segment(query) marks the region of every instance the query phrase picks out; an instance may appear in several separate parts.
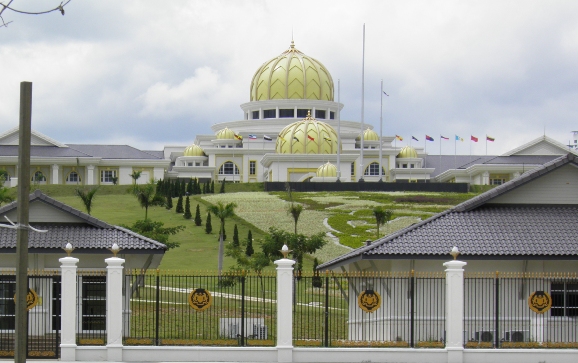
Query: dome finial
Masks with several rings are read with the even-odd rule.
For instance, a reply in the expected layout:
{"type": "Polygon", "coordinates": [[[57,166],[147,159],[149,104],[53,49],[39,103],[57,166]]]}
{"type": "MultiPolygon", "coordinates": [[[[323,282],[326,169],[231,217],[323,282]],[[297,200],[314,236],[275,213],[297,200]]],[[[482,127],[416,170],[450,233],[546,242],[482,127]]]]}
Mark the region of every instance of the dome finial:
{"type": "Polygon", "coordinates": [[[294,41],[292,38],[290,48],[293,49],[295,48],[294,41]]]}

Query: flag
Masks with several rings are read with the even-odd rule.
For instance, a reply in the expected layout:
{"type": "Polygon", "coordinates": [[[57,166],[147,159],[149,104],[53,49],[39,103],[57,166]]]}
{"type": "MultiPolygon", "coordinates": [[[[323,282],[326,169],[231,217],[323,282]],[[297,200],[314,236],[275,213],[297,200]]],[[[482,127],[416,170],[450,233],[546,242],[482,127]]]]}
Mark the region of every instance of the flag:
{"type": "Polygon", "coordinates": [[[263,135],[263,139],[268,141],[272,141],[272,138],[266,135],[263,135]]]}
{"type": "Polygon", "coordinates": [[[471,141],[478,142],[478,138],[473,136],[471,136],[471,141]]]}
{"type": "Polygon", "coordinates": [[[243,137],[241,135],[235,134],[234,133],[235,138],[239,140],[243,140],[243,137]]]}
{"type": "Polygon", "coordinates": [[[443,137],[445,136],[440,135],[441,138],[445,140],[449,140],[449,138],[447,137],[443,137]]]}
{"type": "Polygon", "coordinates": [[[455,140],[458,141],[462,141],[463,142],[464,141],[463,138],[459,137],[460,136],[455,135],[455,140]]]}
{"type": "Polygon", "coordinates": [[[495,140],[496,139],[487,135],[486,136],[486,140],[489,141],[494,142],[495,140]]]}
{"type": "Polygon", "coordinates": [[[312,141],[315,141],[315,139],[309,135],[307,135],[307,138],[312,141]]]}
{"type": "Polygon", "coordinates": [[[425,136],[427,141],[434,141],[433,137],[432,137],[428,135],[425,136]]]}
{"type": "Polygon", "coordinates": [[[403,141],[403,138],[401,136],[397,135],[395,135],[396,139],[400,141],[403,141]]]}
{"type": "Polygon", "coordinates": [[[294,136],[294,137],[292,138],[298,142],[300,142],[300,140],[298,138],[294,136]]]}
{"type": "Polygon", "coordinates": [[[412,140],[419,141],[416,137],[412,136],[412,140]]]}
{"type": "Polygon", "coordinates": [[[257,136],[252,134],[250,134],[248,135],[249,139],[257,139],[257,136]]]}
{"type": "Polygon", "coordinates": [[[384,94],[389,97],[389,96],[384,90],[383,92],[384,94]]]}

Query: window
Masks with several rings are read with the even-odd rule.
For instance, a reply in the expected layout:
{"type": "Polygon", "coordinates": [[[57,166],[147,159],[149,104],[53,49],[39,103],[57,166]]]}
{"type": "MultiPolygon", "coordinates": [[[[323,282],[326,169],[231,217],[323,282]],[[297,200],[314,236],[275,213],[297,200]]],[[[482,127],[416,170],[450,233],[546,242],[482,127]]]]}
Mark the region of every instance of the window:
{"type": "Polygon", "coordinates": [[[335,112],[331,111],[330,112],[330,119],[335,119],[335,112]]]}
{"type": "Polygon", "coordinates": [[[407,164],[402,164],[402,168],[407,168],[407,164]]]}
{"type": "Polygon", "coordinates": [[[106,276],[83,276],[82,281],[82,330],[106,330],[106,276]]]}
{"type": "Polygon", "coordinates": [[[350,172],[353,177],[355,174],[355,162],[352,162],[351,164],[351,168],[350,172]]]}
{"type": "Polygon", "coordinates": [[[324,110],[315,110],[315,118],[320,119],[325,119],[326,117],[326,111],[324,110]]]}
{"type": "Polygon", "coordinates": [[[552,301],[551,316],[555,316],[578,317],[578,281],[568,281],[564,282],[551,282],[551,293],[552,301]]]}
{"type": "Polygon", "coordinates": [[[279,117],[282,118],[293,118],[295,113],[295,110],[293,109],[280,109],[279,112],[279,117]]]}
{"type": "Polygon", "coordinates": [[[11,330],[15,329],[15,309],[14,296],[16,292],[15,289],[15,276],[0,276],[0,330],[4,330],[6,329],[11,330]]]}
{"type": "Polygon", "coordinates": [[[303,118],[307,117],[308,109],[298,109],[297,112],[297,117],[299,118],[303,118]]]}
{"type": "Polygon", "coordinates": [[[116,171],[114,170],[102,170],[101,173],[101,182],[104,183],[113,183],[113,178],[116,178],[116,171]]]}
{"type": "Polygon", "coordinates": [[[264,119],[271,118],[276,118],[276,110],[274,109],[271,109],[267,110],[263,110],[263,117],[264,119]]]}
{"type": "Polygon", "coordinates": [[[249,161],[249,174],[251,175],[255,175],[256,173],[256,161],[249,161]]]}
{"type": "Polygon", "coordinates": [[[194,163],[191,162],[187,163],[187,166],[193,166],[193,164],[194,163]]]}
{"type": "Polygon", "coordinates": [[[36,171],[32,177],[31,180],[33,183],[44,183],[46,182],[46,178],[42,172],[40,171],[36,171]]]}
{"type": "Polygon", "coordinates": [[[505,183],[505,179],[501,178],[493,178],[495,179],[490,179],[490,185],[500,185],[504,183],[505,183]]]}
{"type": "Polygon", "coordinates": [[[72,182],[74,183],[81,182],[81,178],[80,177],[76,171],[71,171],[73,172],[70,172],[66,179],[66,182],[72,182]]]}
{"type": "MultiPolygon", "coordinates": [[[[379,163],[375,162],[372,162],[365,170],[364,175],[377,176],[379,175],[379,163]]],[[[382,169],[382,175],[385,175],[383,168],[382,169]]]]}
{"type": "Polygon", "coordinates": [[[410,164],[410,168],[414,168],[415,166],[415,164],[410,164]]]}
{"type": "Polygon", "coordinates": [[[229,161],[227,161],[220,167],[219,172],[220,175],[238,175],[239,171],[237,167],[233,162],[229,161]]]}
{"type": "Polygon", "coordinates": [[[252,114],[252,119],[259,119],[259,111],[253,111],[252,114]]]}

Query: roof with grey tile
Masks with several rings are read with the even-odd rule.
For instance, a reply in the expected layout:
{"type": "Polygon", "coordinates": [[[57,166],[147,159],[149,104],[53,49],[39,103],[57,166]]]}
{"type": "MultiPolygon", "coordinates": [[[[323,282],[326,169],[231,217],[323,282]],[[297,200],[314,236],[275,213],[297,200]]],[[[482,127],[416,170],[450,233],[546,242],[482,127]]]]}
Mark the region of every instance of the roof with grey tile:
{"type": "MultiPolygon", "coordinates": [[[[45,203],[63,211],[72,214],[81,219],[82,223],[60,223],[56,224],[46,223],[29,223],[35,228],[49,231],[45,233],[29,232],[29,248],[51,250],[51,249],[60,250],[70,241],[76,249],[93,250],[101,250],[105,248],[109,248],[116,242],[125,253],[152,252],[162,253],[167,249],[164,244],[131,231],[122,227],[111,225],[60,202],[37,190],[30,195],[29,203],[45,203]]],[[[0,249],[16,249],[16,229],[6,228],[0,228],[0,249]]],[[[17,202],[13,202],[0,208],[0,215],[5,214],[17,208],[17,202]]]]}
{"type": "Polygon", "coordinates": [[[526,165],[531,166],[542,165],[555,159],[561,157],[558,155],[523,155],[501,156],[489,155],[491,156],[444,155],[429,155],[425,157],[425,167],[435,169],[431,176],[434,177],[448,170],[457,169],[466,169],[475,165],[526,165]]]}
{"type": "MultiPolygon", "coordinates": [[[[38,157],[89,157],[92,156],[82,152],[74,149],[64,147],[48,146],[31,146],[31,158],[38,157]]],[[[18,157],[18,145],[0,145],[0,156],[11,156],[18,157]]]]}
{"type": "Polygon", "coordinates": [[[78,144],[66,144],[71,148],[83,153],[85,153],[94,157],[99,157],[105,159],[163,159],[162,157],[140,150],[128,145],[100,145],[78,144]]]}
{"type": "Polygon", "coordinates": [[[578,156],[568,154],[545,164],[517,178],[432,217],[377,240],[370,245],[361,247],[319,266],[318,269],[329,269],[364,259],[390,259],[447,258],[452,247],[458,246],[462,256],[469,258],[502,258],[506,259],[557,258],[574,259],[578,258],[578,231],[575,227],[578,223],[578,205],[506,205],[492,204],[490,200],[513,189],[517,188],[571,162],[578,167],[578,156]]]}

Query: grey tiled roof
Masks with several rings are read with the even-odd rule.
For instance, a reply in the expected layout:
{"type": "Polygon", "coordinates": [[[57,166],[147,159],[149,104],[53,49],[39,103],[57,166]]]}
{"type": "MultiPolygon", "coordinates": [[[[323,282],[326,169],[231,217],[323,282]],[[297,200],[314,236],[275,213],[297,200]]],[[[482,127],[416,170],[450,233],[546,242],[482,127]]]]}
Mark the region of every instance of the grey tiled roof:
{"type": "Polygon", "coordinates": [[[464,155],[436,155],[428,155],[425,159],[425,167],[435,169],[431,176],[434,177],[448,170],[455,169],[465,169],[474,165],[523,165],[525,164],[530,166],[541,165],[560,157],[559,155],[527,155],[497,156],[493,155],[487,156],[478,156],[474,155],[470,156],[464,155]]]}
{"type": "MultiPolygon", "coordinates": [[[[74,149],[64,147],[48,146],[31,146],[31,158],[38,157],[87,157],[91,155],[89,155],[74,149]]],[[[0,156],[18,156],[18,145],[0,145],[0,156]]]]}
{"type": "Polygon", "coordinates": [[[463,258],[511,258],[516,259],[533,257],[537,258],[562,257],[569,259],[578,259],[578,205],[505,205],[491,204],[491,199],[527,183],[568,163],[572,163],[578,166],[578,157],[568,154],[543,165],[517,178],[432,217],[377,240],[370,245],[361,247],[319,266],[318,269],[327,269],[346,264],[362,259],[405,258],[409,259],[422,258],[449,258],[449,252],[453,246],[458,246],[463,258]]]}
{"type": "Polygon", "coordinates": [[[105,159],[161,159],[163,158],[127,145],[99,145],[77,144],[68,144],[69,147],[76,150],[94,157],[99,157],[105,159]]]}

